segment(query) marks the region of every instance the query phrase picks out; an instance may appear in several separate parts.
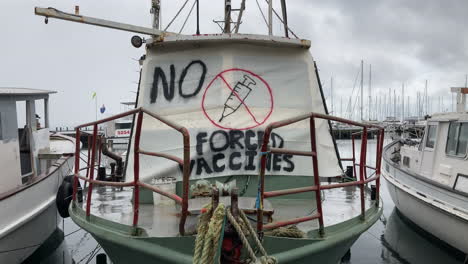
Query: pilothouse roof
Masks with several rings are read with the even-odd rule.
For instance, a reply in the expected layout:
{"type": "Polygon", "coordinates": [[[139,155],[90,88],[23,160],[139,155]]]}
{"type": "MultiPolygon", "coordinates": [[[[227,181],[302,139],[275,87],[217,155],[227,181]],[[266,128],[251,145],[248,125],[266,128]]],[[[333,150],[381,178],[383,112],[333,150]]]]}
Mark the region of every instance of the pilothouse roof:
{"type": "Polygon", "coordinates": [[[27,96],[29,97],[33,97],[39,99],[46,98],[50,95],[48,94],[52,94],[56,93],[56,91],[37,89],[27,88],[7,87],[0,87],[0,97],[4,97],[6,96],[11,97],[15,97],[15,99],[27,96]]]}

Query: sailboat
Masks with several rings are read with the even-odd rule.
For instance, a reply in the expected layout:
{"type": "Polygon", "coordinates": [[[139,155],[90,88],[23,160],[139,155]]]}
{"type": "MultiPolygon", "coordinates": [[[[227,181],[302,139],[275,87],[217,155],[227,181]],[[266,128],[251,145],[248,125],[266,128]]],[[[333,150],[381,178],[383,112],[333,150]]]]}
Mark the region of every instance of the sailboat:
{"type": "MultiPolygon", "coordinates": [[[[384,131],[380,127],[347,120],[328,115],[316,64],[310,52],[310,41],[289,36],[285,1],[281,1],[285,36],[273,36],[273,6],[269,4],[268,35],[238,34],[245,7],[244,0],[240,9],[232,8],[231,1],[226,1],[223,33],[186,35],[161,31],[156,23],[154,28],[145,28],[67,13],[50,8],[35,8],[38,15],[151,35],[145,42],[146,52],[139,61],[142,66],[136,108],[105,119],[76,126],[77,136],[85,126],[94,128],[90,163],[86,167],[102,166],[97,160],[104,140],[98,139],[97,129],[101,124],[127,116],[134,118],[123,182],[96,180],[94,169],[85,174],[79,163],[80,151],[76,151],[75,188],[80,180],[88,184],[84,201],[80,202],[74,197],[69,209],[72,220],[89,233],[98,241],[114,263],[243,263],[261,261],[285,263],[337,263],[361,234],[376,222],[382,212],[382,204],[379,200],[380,161],[384,131]],[[340,158],[330,130],[330,120],[361,127],[360,157],[340,158]],[[373,166],[366,163],[368,133],[377,133],[377,163],[373,166]],[[342,166],[346,163],[352,164],[355,173],[346,178],[342,166]],[[240,12],[235,28],[231,28],[231,12],[240,12]]],[[[159,1],[151,1],[157,23],[160,9],[159,1]]],[[[131,38],[135,48],[143,45],[143,40],[138,36],[131,38]]],[[[109,174],[105,167],[98,171],[109,174]]]]}

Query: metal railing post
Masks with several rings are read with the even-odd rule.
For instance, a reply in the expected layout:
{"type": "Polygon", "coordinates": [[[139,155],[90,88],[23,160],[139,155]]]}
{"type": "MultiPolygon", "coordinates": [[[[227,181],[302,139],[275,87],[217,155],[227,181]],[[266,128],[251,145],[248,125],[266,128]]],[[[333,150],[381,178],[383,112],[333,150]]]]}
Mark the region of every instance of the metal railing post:
{"type": "MultiPolygon", "coordinates": [[[[94,179],[94,168],[96,156],[96,151],[97,131],[97,124],[94,124],[93,127],[92,147],[91,158],[90,174],[89,177],[91,180],[94,179]]],[[[90,213],[91,200],[92,194],[92,189],[93,185],[90,181],[88,189],[88,194],[86,204],[86,217],[88,217],[89,219],[90,213]]]]}
{"type": "Polygon", "coordinates": [[[361,217],[364,221],[365,217],[365,195],[364,191],[365,181],[364,177],[366,168],[366,158],[367,138],[367,127],[363,127],[363,132],[361,136],[361,143],[360,164],[360,180],[359,178],[360,184],[360,190],[361,210],[361,217]]]}
{"type": "MultiPolygon", "coordinates": [[[[80,129],[76,127],[75,151],[75,161],[74,170],[73,193],[72,198],[74,202],[76,202],[76,198],[78,182],[78,178],[75,176],[79,174],[80,166],[80,129]]],[[[75,203],[73,203],[73,206],[75,206],[75,203]]]]}
{"type": "Polygon", "coordinates": [[[134,195],[133,200],[134,204],[133,227],[135,228],[134,233],[135,233],[137,225],[138,225],[139,209],[139,164],[139,154],[141,134],[141,130],[143,117],[143,112],[139,112],[138,115],[137,119],[135,136],[134,151],[134,179],[133,183],[134,189],[134,195]]]}
{"type": "Polygon", "coordinates": [[[379,206],[380,198],[380,184],[381,166],[382,154],[384,141],[384,137],[385,133],[383,128],[379,132],[379,138],[377,155],[376,162],[376,173],[377,177],[376,182],[376,205],[379,206]]]}
{"type": "Polygon", "coordinates": [[[311,146],[311,150],[314,154],[312,156],[313,165],[314,181],[315,186],[317,186],[317,190],[315,191],[315,195],[317,207],[317,209],[319,216],[318,220],[319,222],[319,232],[322,237],[324,234],[324,227],[323,214],[321,197],[320,180],[318,164],[318,157],[316,140],[315,119],[313,115],[310,119],[310,130],[311,146]]]}
{"type": "Polygon", "coordinates": [[[89,167],[91,154],[91,150],[90,145],[91,145],[92,137],[91,135],[88,135],[88,143],[87,160],[87,164],[86,177],[89,177],[89,173],[90,169],[89,167]]]}
{"type": "Polygon", "coordinates": [[[187,129],[183,127],[179,130],[183,136],[184,151],[183,164],[183,184],[182,207],[182,211],[181,218],[179,224],[179,232],[181,235],[185,235],[185,224],[188,213],[189,186],[190,174],[191,173],[190,166],[191,159],[190,154],[190,135],[187,129]]]}
{"type": "Polygon", "coordinates": [[[352,140],[352,144],[353,160],[353,165],[352,163],[353,168],[354,178],[357,179],[356,163],[355,150],[355,135],[351,135],[352,140]]]}
{"type": "Polygon", "coordinates": [[[259,180],[260,180],[258,188],[257,197],[259,203],[257,209],[257,232],[263,232],[263,206],[264,194],[265,174],[268,155],[268,146],[271,133],[272,127],[268,126],[265,131],[262,144],[260,156],[261,156],[260,163],[260,169],[259,180]]]}

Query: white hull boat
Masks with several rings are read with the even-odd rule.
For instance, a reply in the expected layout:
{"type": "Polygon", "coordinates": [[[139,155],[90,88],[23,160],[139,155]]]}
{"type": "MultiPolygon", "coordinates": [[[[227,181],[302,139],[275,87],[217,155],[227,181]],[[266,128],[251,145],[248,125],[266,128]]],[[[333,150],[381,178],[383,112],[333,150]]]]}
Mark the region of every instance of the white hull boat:
{"type": "Polygon", "coordinates": [[[468,165],[467,157],[468,125],[468,116],[466,112],[438,114],[427,120],[425,134],[420,143],[408,141],[394,141],[384,149],[382,174],[387,181],[390,194],[398,210],[423,229],[457,249],[468,254],[468,165]]]}
{"type": "Polygon", "coordinates": [[[56,229],[61,220],[57,212],[56,195],[64,177],[69,174],[73,167],[73,148],[75,144],[72,138],[50,133],[48,127],[48,119],[46,115],[46,126],[42,128],[38,123],[39,119],[35,111],[34,100],[45,99],[45,112],[47,116],[48,108],[47,101],[50,91],[26,89],[18,89],[0,88],[1,113],[0,124],[0,162],[2,169],[2,183],[0,187],[0,255],[0,263],[21,263],[37,249],[56,229]],[[24,128],[18,129],[16,111],[18,101],[25,101],[27,117],[24,128]]]}

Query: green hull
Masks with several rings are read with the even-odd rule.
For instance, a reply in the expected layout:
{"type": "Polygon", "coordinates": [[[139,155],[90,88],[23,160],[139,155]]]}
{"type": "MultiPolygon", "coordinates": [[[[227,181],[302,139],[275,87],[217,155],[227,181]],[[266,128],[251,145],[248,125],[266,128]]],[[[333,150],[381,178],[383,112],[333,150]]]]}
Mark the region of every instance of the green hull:
{"type": "MultiPolygon", "coordinates": [[[[72,219],[80,226],[91,234],[100,244],[115,264],[126,263],[192,263],[192,254],[195,242],[195,236],[179,237],[167,237],[163,238],[147,237],[144,231],[140,229],[137,236],[132,236],[133,228],[128,226],[116,223],[92,216],[87,219],[82,209],[72,205],[70,212],[72,219]]],[[[307,263],[336,264],[363,232],[373,225],[379,219],[383,208],[374,206],[366,211],[366,217],[363,221],[360,216],[356,217],[344,222],[325,228],[325,237],[321,238],[317,233],[309,233],[307,239],[299,239],[276,237],[265,237],[264,246],[268,253],[278,259],[279,263],[307,263]]]]}

